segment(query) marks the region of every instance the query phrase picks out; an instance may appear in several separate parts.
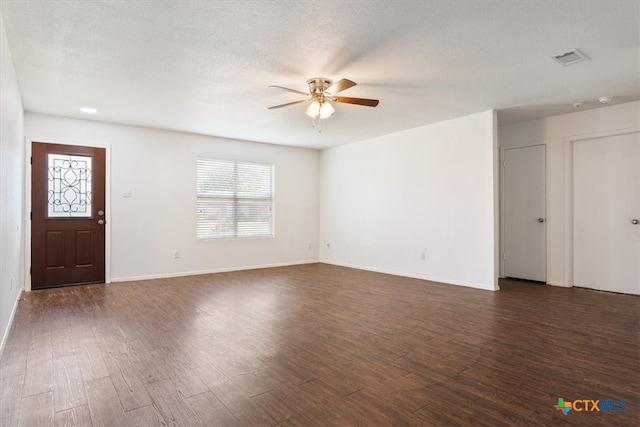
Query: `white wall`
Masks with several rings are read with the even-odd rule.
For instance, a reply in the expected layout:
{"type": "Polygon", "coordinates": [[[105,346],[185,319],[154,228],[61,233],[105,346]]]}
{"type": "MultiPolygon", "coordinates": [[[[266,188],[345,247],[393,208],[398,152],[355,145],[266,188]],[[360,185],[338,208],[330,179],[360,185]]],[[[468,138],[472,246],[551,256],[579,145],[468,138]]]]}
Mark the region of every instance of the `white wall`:
{"type": "Polygon", "coordinates": [[[494,112],[488,111],[470,116],[438,123],[357,143],[337,147],[323,151],[321,158],[321,193],[320,258],[323,262],[492,290],[497,289],[496,255],[497,173],[497,144],[494,112]],[[420,259],[424,250],[425,260],[420,259]]]}
{"type": "Polygon", "coordinates": [[[20,93],[5,31],[4,23],[0,14],[0,90],[1,96],[0,119],[0,332],[2,339],[0,347],[4,344],[8,328],[19,293],[24,284],[23,253],[22,237],[24,200],[23,195],[24,156],[23,143],[23,108],[20,93]]]}
{"type": "Polygon", "coordinates": [[[567,114],[506,126],[499,127],[499,143],[500,147],[523,145],[534,143],[546,143],[547,163],[547,283],[562,286],[568,286],[565,247],[565,168],[565,142],[575,137],[640,127],[640,102],[627,103],[567,114]]]}
{"type": "Polygon", "coordinates": [[[108,187],[107,218],[111,240],[110,251],[111,266],[110,275],[112,281],[127,280],[138,278],[164,277],[196,273],[311,262],[318,261],[318,182],[319,154],[316,150],[271,145],[167,131],[26,113],[25,118],[25,137],[31,141],[64,143],[108,147],[108,187]],[[223,240],[198,240],[195,236],[195,169],[197,156],[275,163],[275,238],[223,240]],[[132,198],[122,198],[124,190],[131,190],[132,198]],[[174,250],[180,251],[180,259],[173,259],[174,250]]]}

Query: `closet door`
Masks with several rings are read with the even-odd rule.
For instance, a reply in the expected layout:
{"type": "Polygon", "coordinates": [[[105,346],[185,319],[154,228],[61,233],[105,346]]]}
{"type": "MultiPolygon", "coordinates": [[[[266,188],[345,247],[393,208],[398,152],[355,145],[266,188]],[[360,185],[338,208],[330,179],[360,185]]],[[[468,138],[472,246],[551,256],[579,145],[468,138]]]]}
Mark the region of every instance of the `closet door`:
{"type": "Polygon", "coordinates": [[[574,286],[640,295],[640,132],[573,142],[573,246],[574,286]]]}
{"type": "Polygon", "coordinates": [[[504,180],[504,244],[504,272],[506,277],[510,277],[537,281],[546,282],[546,223],[545,158],[545,145],[508,149],[504,150],[503,166],[504,180]]]}

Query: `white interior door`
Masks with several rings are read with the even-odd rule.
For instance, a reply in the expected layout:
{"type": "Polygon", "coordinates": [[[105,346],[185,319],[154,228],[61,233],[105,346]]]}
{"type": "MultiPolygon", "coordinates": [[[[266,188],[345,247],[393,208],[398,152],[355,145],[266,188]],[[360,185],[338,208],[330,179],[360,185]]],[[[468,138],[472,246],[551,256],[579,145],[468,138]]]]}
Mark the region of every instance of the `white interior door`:
{"type": "Polygon", "coordinates": [[[506,277],[511,277],[546,282],[546,220],[545,216],[546,208],[545,175],[545,145],[508,149],[504,150],[503,165],[504,241],[504,272],[506,277]]]}
{"type": "Polygon", "coordinates": [[[640,294],[640,224],[636,224],[640,219],[640,133],[635,133],[573,142],[573,285],[582,287],[633,294],[640,294]]]}

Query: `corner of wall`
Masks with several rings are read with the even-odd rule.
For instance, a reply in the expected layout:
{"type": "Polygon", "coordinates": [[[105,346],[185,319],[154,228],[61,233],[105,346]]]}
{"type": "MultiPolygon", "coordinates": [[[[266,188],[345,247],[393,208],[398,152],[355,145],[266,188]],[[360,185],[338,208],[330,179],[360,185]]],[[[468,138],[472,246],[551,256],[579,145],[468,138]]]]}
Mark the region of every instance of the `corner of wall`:
{"type": "Polygon", "coordinates": [[[24,184],[24,110],[16,74],[2,16],[0,11],[0,92],[2,92],[0,114],[0,207],[0,278],[0,333],[2,337],[0,348],[3,348],[9,332],[20,294],[24,285],[24,237],[23,230],[25,225],[23,216],[25,195],[24,184]]]}
{"type": "Polygon", "coordinates": [[[500,154],[498,134],[497,111],[492,109],[492,130],[493,162],[493,189],[494,237],[494,264],[493,268],[494,284],[494,290],[499,290],[500,260],[500,154]]]}

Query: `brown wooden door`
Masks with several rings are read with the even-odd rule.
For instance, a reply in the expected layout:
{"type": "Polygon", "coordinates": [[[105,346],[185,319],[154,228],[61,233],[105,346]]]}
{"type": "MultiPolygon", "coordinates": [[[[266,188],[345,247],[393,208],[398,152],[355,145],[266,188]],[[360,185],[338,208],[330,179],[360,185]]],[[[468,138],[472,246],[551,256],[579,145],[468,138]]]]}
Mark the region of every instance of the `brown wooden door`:
{"type": "Polygon", "coordinates": [[[104,283],[105,276],[105,148],[97,148],[39,143],[33,142],[32,150],[32,289],[37,289],[75,284],[104,283]]]}

